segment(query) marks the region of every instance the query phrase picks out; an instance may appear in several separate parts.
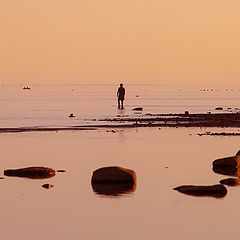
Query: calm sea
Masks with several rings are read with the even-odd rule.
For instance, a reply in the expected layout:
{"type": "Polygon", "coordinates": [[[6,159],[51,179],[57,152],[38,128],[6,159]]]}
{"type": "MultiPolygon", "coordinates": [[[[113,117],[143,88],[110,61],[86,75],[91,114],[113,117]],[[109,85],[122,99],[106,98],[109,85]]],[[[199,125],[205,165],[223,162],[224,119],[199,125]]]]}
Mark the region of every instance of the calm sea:
{"type": "Polygon", "coordinates": [[[144,107],[143,116],[146,114],[173,113],[181,113],[188,111],[191,113],[197,113],[216,112],[214,107],[223,107],[226,112],[236,112],[240,106],[240,88],[220,86],[222,87],[184,86],[149,85],[126,85],[126,97],[124,110],[117,110],[116,93],[118,86],[112,85],[71,85],[27,86],[31,89],[22,89],[26,86],[0,86],[0,127],[59,126],[69,126],[83,124],[92,124],[88,120],[127,115],[132,117],[136,116],[132,110],[135,107],[144,107]],[[72,113],[76,118],[68,117],[72,113]]]}
{"type": "MultiPolygon", "coordinates": [[[[130,239],[135,240],[191,240],[216,239],[221,240],[237,238],[239,234],[238,229],[240,186],[227,187],[228,193],[224,198],[218,199],[210,197],[191,197],[172,190],[178,185],[216,185],[220,180],[231,177],[215,173],[212,169],[212,162],[216,159],[235,155],[240,148],[238,136],[225,137],[198,136],[197,133],[207,130],[198,128],[158,128],[120,129],[113,131],[103,129],[92,131],[72,131],[0,133],[1,158],[0,179],[1,207],[0,230],[2,239],[13,240],[114,240],[130,239]],[[131,188],[102,185],[100,190],[90,184],[93,171],[104,166],[119,166],[135,170],[138,182],[131,188]],[[32,166],[44,166],[67,171],[48,179],[32,179],[4,176],[4,170],[32,166]],[[42,188],[42,184],[50,184],[54,187],[50,189],[42,188]]],[[[194,112],[215,112],[215,107],[223,107],[225,111],[238,111],[240,100],[240,90],[235,88],[208,88],[187,86],[179,87],[152,85],[126,85],[126,93],[125,109],[120,111],[116,107],[116,90],[118,86],[109,85],[99,86],[81,85],[69,86],[28,86],[32,89],[23,90],[23,86],[0,86],[0,127],[39,126],[67,126],[92,123],[89,119],[98,119],[120,115],[135,116],[131,108],[139,106],[144,108],[142,115],[149,113],[180,113],[185,111],[194,112]],[[68,117],[72,112],[76,117],[72,119],[68,117]]],[[[208,129],[207,131],[238,131],[238,129],[208,129]]]]}

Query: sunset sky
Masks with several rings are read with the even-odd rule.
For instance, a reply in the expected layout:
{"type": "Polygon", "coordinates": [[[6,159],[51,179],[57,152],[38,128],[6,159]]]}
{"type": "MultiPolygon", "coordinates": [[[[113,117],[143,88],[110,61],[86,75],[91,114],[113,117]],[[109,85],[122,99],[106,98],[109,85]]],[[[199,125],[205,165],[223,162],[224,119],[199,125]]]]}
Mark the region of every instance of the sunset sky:
{"type": "Polygon", "coordinates": [[[59,84],[71,83],[75,84],[88,83],[116,83],[120,81],[127,83],[190,84],[209,83],[213,84],[234,83],[240,82],[240,0],[202,0],[198,1],[188,0],[71,0],[0,0],[0,83],[59,84]]]}

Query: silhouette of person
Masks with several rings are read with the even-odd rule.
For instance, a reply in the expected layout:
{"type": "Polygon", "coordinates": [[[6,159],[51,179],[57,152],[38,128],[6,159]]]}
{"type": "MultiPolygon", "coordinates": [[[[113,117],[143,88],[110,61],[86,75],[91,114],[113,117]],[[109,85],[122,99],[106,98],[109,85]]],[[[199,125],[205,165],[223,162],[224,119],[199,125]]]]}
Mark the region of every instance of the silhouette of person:
{"type": "Polygon", "coordinates": [[[124,88],[122,83],[121,83],[119,88],[118,89],[117,93],[118,101],[118,108],[121,109],[119,108],[123,109],[123,102],[125,98],[125,88],[124,88]]]}

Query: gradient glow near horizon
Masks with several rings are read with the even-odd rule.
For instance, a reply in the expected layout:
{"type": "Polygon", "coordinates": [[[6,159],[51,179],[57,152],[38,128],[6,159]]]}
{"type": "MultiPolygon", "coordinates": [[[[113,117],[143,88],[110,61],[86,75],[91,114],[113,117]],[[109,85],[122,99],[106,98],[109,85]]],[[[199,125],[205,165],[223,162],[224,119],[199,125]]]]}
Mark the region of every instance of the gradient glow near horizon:
{"type": "Polygon", "coordinates": [[[123,0],[119,1],[109,0],[43,0],[39,1],[25,0],[0,0],[0,31],[1,35],[0,46],[0,83],[58,84],[105,83],[143,83],[174,84],[194,84],[209,83],[213,84],[238,83],[240,78],[240,0],[203,0],[199,1],[185,0],[123,0]]]}

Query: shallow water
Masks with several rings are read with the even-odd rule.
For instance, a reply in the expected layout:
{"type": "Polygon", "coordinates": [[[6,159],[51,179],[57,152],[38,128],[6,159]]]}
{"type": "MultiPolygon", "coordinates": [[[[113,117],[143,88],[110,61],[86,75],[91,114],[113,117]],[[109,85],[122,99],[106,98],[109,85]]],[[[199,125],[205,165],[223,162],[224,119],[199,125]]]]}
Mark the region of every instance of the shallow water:
{"type": "Polygon", "coordinates": [[[31,166],[47,166],[56,169],[65,169],[66,173],[59,173],[53,178],[41,180],[33,180],[14,177],[5,177],[0,180],[1,190],[1,234],[3,239],[34,240],[96,239],[176,239],[224,239],[238,236],[238,219],[240,191],[240,187],[228,187],[228,193],[225,198],[219,199],[207,197],[191,197],[174,191],[173,187],[185,184],[214,184],[227,177],[212,172],[212,161],[218,158],[235,155],[239,148],[239,137],[222,137],[198,136],[197,133],[206,130],[197,128],[185,129],[170,129],[147,128],[143,129],[119,130],[115,133],[104,130],[97,131],[22,133],[0,134],[1,154],[1,173],[4,169],[31,166]],[[136,190],[118,196],[100,195],[93,190],[91,184],[92,171],[104,166],[116,166],[126,167],[136,171],[137,177],[136,190]],[[41,187],[45,183],[54,184],[53,188],[47,190],[41,187]]]}
{"type": "Polygon", "coordinates": [[[125,86],[126,90],[125,110],[117,110],[116,94],[117,86],[111,85],[70,85],[30,86],[31,90],[23,90],[23,86],[5,86],[0,86],[0,127],[7,127],[52,126],[63,126],[84,125],[93,124],[92,119],[101,119],[111,117],[116,117],[117,115],[126,116],[126,115],[140,117],[131,110],[135,107],[141,106],[145,110],[139,114],[144,115],[150,113],[154,114],[165,113],[183,113],[188,110],[191,113],[205,113],[209,111],[216,112],[214,109],[219,106],[224,108],[225,112],[236,112],[235,108],[240,108],[239,104],[240,100],[240,90],[236,87],[211,87],[205,88],[201,86],[190,86],[144,85],[129,85],[125,86]],[[75,118],[68,118],[71,113],[75,115],[75,118]]]}
{"type": "MultiPolygon", "coordinates": [[[[220,180],[228,177],[212,172],[212,163],[215,159],[235,155],[239,148],[239,137],[225,137],[200,136],[196,134],[208,131],[235,132],[239,129],[161,128],[145,128],[143,129],[118,129],[114,131],[105,129],[89,131],[6,133],[0,133],[1,157],[1,173],[0,178],[1,198],[1,236],[5,239],[30,240],[101,239],[163,239],[167,240],[180,239],[224,239],[238,236],[238,207],[240,195],[240,187],[228,187],[228,195],[222,199],[186,196],[172,189],[177,186],[186,184],[207,185],[217,184],[220,180]],[[117,194],[106,194],[106,189],[96,189],[91,186],[92,172],[100,167],[117,165],[134,170],[138,176],[136,186],[124,188],[119,186],[117,194]],[[46,166],[67,171],[48,179],[28,179],[2,176],[5,169],[26,167],[30,166],[46,166]],[[52,189],[45,189],[40,186],[47,183],[54,185],[52,189]]],[[[221,106],[227,111],[238,111],[240,96],[238,88],[205,88],[198,86],[177,87],[154,85],[126,86],[127,93],[124,110],[116,110],[116,86],[67,85],[63,86],[30,86],[31,90],[22,90],[23,86],[0,86],[0,128],[9,127],[51,126],[53,127],[91,124],[94,118],[99,119],[121,115],[135,116],[131,108],[139,106],[144,108],[142,115],[149,113],[181,113],[188,109],[189,113],[214,111],[215,107],[221,106]],[[72,112],[76,117],[72,119],[67,117],[72,112]]]]}

